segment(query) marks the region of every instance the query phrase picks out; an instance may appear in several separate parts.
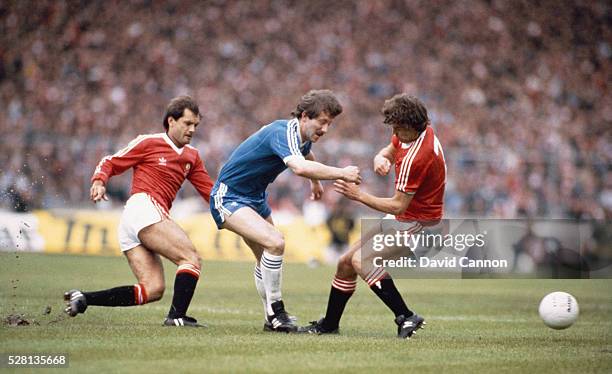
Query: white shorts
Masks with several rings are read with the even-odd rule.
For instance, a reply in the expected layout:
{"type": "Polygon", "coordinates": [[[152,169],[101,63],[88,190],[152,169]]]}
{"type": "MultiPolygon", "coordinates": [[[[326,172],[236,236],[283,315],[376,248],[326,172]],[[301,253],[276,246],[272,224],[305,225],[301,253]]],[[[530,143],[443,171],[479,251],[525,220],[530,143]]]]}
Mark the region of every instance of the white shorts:
{"type": "Polygon", "coordinates": [[[143,228],[159,222],[166,218],[170,218],[165,209],[153,198],[149,195],[145,193],[136,193],[129,198],[125,205],[119,224],[118,233],[120,248],[123,253],[141,244],[138,234],[143,228]]]}
{"type": "Polygon", "coordinates": [[[407,231],[410,233],[415,233],[421,230],[424,227],[417,221],[401,221],[397,220],[395,216],[390,214],[386,214],[381,221],[381,232],[398,231],[402,232],[407,231]]]}

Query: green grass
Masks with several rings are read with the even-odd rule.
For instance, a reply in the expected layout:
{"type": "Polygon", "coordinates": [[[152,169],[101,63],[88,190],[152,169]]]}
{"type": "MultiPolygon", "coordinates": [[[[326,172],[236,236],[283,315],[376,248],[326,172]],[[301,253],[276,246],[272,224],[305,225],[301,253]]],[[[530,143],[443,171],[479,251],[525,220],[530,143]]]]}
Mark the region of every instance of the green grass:
{"type": "MultiPolygon", "coordinates": [[[[168,289],[163,299],[157,303],[135,308],[93,308],[73,319],[61,318],[63,291],[72,288],[93,290],[135,283],[124,258],[2,253],[0,257],[0,314],[2,318],[12,313],[23,313],[40,324],[20,327],[0,326],[0,353],[53,352],[69,352],[71,372],[301,372],[324,371],[345,372],[416,372],[420,373],[473,372],[612,372],[612,280],[397,280],[398,287],[412,307],[427,318],[427,328],[410,341],[396,340],[392,314],[362,282],[346,309],[339,336],[308,336],[267,333],[262,331],[262,308],[254,287],[251,263],[207,262],[189,313],[210,325],[208,329],[181,329],[160,327],[171,299],[174,265],[165,262],[168,289]],[[567,330],[557,331],[545,327],[538,317],[537,306],[541,297],[556,289],[572,293],[580,303],[581,315],[577,323],[567,330]],[[49,315],[42,314],[47,304],[53,308],[49,315]]],[[[300,264],[286,264],[284,272],[284,298],[289,311],[305,323],[323,314],[334,269],[330,267],[310,268],[300,264]]]]}

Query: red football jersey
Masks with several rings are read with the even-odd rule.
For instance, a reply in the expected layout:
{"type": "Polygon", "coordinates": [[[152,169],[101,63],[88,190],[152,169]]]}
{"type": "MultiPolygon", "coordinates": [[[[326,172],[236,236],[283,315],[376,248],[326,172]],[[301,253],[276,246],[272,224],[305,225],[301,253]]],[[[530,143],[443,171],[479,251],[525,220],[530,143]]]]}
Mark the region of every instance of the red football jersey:
{"type": "Polygon", "coordinates": [[[396,177],[395,186],[398,191],[414,194],[408,208],[395,218],[401,221],[436,221],[442,218],[443,208],[443,201],[446,179],[446,166],[442,147],[432,128],[428,126],[417,139],[409,143],[401,143],[398,136],[392,135],[392,143],[396,150],[395,155],[395,167],[396,177]]]}
{"type": "Polygon", "coordinates": [[[132,167],[134,168],[131,195],[144,191],[152,197],[168,212],[177,193],[185,179],[189,179],[201,196],[208,202],[213,183],[196,149],[189,144],[179,149],[165,133],[158,134],[141,135],[130,142],[128,146],[113,155],[104,157],[99,163],[91,180],[99,179],[106,184],[109,178],[122,173],[132,167]]]}

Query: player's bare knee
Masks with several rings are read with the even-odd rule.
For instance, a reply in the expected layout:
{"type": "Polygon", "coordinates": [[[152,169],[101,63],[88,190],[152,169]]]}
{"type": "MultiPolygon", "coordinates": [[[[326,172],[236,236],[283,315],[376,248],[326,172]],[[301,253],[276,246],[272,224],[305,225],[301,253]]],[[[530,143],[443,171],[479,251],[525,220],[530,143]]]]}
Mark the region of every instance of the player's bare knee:
{"type": "Polygon", "coordinates": [[[193,251],[190,251],[186,257],[186,263],[188,263],[194,266],[198,271],[201,270],[202,266],[202,261],[200,256],[198,252],[194,249],[193,251]]]}
{"type": "Polygon", "coordinates": [[[264,246],[268,252],[274,255],[283,255],[285,246],[285,242],[282,233],[278,232],[268,238],[267,242],[264,246]]]}
{"type": "Polygon", "coordinates": [[[357,251],[353,253],[351,257],[351,263],[353,271],[360,273],[361,271],[361,267],[362,263],[361,258],[361,252],[359,251],[357,251]]]}
{"type": "Polygon", "coordinates": [[[173,252],[177,255],[173,261],[177,266],[183,265],[190,264],[194,266],[199,270],[201,269],[201,258],[199,254],[192,243],[177,246],[173,252]]]}

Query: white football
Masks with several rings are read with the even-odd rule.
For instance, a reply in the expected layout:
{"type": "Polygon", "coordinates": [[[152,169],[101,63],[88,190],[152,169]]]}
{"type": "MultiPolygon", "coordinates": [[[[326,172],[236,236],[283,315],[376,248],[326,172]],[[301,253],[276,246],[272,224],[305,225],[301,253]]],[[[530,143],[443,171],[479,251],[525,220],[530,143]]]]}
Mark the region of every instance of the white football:
{"type": "Polygon", "coordinates": [[[539,314],[545,324],[554,329],[564,329],[569,327],[577,320],[579,313],[579,307],[577,301],[571,294],[564,292],[552,292],[544,297],[540,303],[539,308],[539,314]]]}

